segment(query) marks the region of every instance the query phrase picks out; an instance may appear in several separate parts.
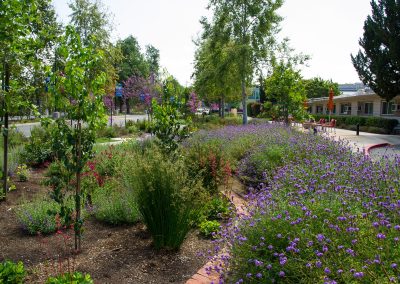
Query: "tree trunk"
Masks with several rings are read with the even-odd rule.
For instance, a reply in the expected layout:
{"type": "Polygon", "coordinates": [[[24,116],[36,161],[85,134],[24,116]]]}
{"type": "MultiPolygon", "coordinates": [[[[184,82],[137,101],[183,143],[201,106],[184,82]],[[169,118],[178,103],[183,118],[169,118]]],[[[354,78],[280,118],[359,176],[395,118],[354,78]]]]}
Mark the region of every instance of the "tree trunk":
{"type": "Polygon", "coordinates": [[[81,229],[82,225],[81,218],[81,165],[80,167],[81,159],[81,124],[79,120],[76,127],[78,138],[76,150],[77,159],[76,160],[76,165],[77,169],[76,174],[76,185],[75,200],[75,204],[76,214],[74,227],[75,231],[75,250],[79,252],[80,250],[81,252],[81,229]]]}
{"type": "Polygon", "coordinates": [[[223,99],[219,98],[219,109],[218,113],[220,118],[222,117],[222,100],[223,99]]]}
{"type": "MultiPolygon", "coordinates": [[[[8,165],[8,122],[9,116],[6,103],[6,99],[5,97],[3,103],[4,115],[4,122],[3,137],[4,143],[3,170],[3,189],[4,199],[6,198],[7,190],[8,165]]],[[[10,70],[9,66],[6,62],[4,65],[4,84],[5,96],[6,98],[8,96],[10,79],[10,70]]]]}
{"type": "Polygon", "coordinates": [[[225,118],[225,103],[224,96],[222,96],[221,99],[221,117],[224,118],[225,118]]]}
{"type": "Polygon", "coordinates": [[[247,112],[247,97],[245,88],[246,88],[245,84],[245,80],[243,78],[242,81],[242,96],[243,114],[243,125],[246,125],[248,123],[247,112]]]}
{"type": "Polygon", "coordinates": [[[125,101],[126,109],[126,113],[129,114],[130,114],[130,110],[129,99],[126,99],[125,101]]]}

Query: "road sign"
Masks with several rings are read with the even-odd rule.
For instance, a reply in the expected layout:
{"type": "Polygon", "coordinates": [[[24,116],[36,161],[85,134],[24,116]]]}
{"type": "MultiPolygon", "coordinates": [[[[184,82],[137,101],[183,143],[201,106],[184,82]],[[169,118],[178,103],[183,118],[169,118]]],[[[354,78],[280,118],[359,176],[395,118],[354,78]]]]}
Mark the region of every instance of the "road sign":
{"type": "Polygon", "coordinates": [[[115,92],[115,96],[118,97],[122,97],[123,93],[123,89],[122,84],[117,84],[115,92]]]}

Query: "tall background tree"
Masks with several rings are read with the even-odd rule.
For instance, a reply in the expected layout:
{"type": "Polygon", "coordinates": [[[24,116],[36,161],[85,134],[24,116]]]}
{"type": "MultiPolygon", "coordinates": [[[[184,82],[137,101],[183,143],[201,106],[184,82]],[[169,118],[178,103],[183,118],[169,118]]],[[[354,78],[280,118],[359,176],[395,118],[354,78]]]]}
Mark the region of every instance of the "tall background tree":
{"type": "Polygon", "coordinates": [[[114,95],[116,84],[119,78],[119,66],[122,61],[123,57],[122,53],[118,45],[111,44],[110,37],[112,29],[112,15],[106,10],[101,1],[97,0],[73,0],[69,5],[72,11],[70,23],[76,30],[80,37],[84,47],[91,45],[95,46],[96,52],[101,52],[105,54],[97,68],[97,70],[94,69],[90,71],[96,73],[103,70],[106,74],[106,83],[105,91],[108,96],[114,95]]]}
{"type": "Polygon", "coordinates": [[[219,113],[221,117],[224,117],[225,102],[235,102],[240,100],[240,88],[241,88],[237,62],[232,54],[234,48],[232,43],[226,42],[217,35],[211,35],[209,36],[205,33],[203,40],[198,43],[198,48],[195,55],[195,70],[193,75],[195,80],[194,86],[196,91],[202,99],[208,102],[218,102],[220,108],[219,113]]]}
{"type": "Polygon", "coordinates": [[[400,94],[400,13],[400,1],[396,0],[383,0],[375,1],[371,1],[372,15],[369,15],[364,23],[364,30],[363,37],[358,41],[363,50],[359,50],[357,55],[351,56],[353,64],[358,73],[360,78],[363,83],[371,88],[376,94],[389,101],[400,94]]]}
{"type": "Polygon", "coordinates": [[[306,93],[307,98],[316,98],[327,97],[329,96],[329,92],[331,88],[334,92],[335,97],[336,96],[340,94],[339,85],[331,80],[325,80],[321,78],[317,77],[313,78],[304,80],[304,85],[306,93]]]}
{"type": "Polygon", "coordinates": [[[278,30],[278,25],[282,18],[276,12],[283,4],[283,0],[250,0],[246,1],[242,0],[211,0],[208,5],[213,11],[214,19],[212,25],[221,35],[223,34],[228,37],[234,43],[235,49],[234,55],[238,62],[239,69],[238,72],[240,77],[243,109],[243,124],[247,124],[247,99],[246,88],[251,84],[255,68],[259,60],[265,59],[269,50],[275,41],[275,35],[278,30]]]}

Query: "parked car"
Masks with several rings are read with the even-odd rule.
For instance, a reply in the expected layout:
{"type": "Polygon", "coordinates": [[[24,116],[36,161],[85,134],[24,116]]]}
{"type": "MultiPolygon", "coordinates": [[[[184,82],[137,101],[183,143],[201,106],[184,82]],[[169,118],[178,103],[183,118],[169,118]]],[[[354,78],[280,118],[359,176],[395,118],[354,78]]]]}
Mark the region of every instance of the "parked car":
{"type": "Polygon", "coordinates": [[[202,108],[197,108],[196,110],[196,114],[201,115],[206,115],[210,114],[210,109],[207,107],[200,107],[202,108]]]}

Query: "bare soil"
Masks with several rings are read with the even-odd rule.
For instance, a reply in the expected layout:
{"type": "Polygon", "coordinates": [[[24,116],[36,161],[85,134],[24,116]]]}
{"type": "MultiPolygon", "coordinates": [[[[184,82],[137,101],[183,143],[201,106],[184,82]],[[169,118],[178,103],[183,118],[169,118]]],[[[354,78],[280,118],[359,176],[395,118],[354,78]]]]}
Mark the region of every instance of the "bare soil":
{"type": "Polygon", "coordinates": [[[78,271],[90,274],[96,283],[184,283],[203,266],[206,260],[198,256],[198,252],[204,252],[211,248],[211,242],[200,237],[196,231],[191,231],[180,250],[176,252],[168,251],[157,251],[153,248],[151,237],[143,224],[139,223],[135,225],[114,227],[103,224],[92,218],[86,220],[84,226],[85,230],[82,242],[83,251],[78,254],[73,252],[73,234],[71,230],[46,236],[30,236],[23,232],[14,213],[16,207],[23,202],[27,202],[47,194],[49,189],[41,185],[44,169],[33,171],[28,182],[22,183],[15,182],[18,189],[8,193],[6,201],[0,202],[0,262],[4,260],[22,261],[28,271],[27,283],[44,283],[47,277],[63,272],[72,271],[78,271]]]}

